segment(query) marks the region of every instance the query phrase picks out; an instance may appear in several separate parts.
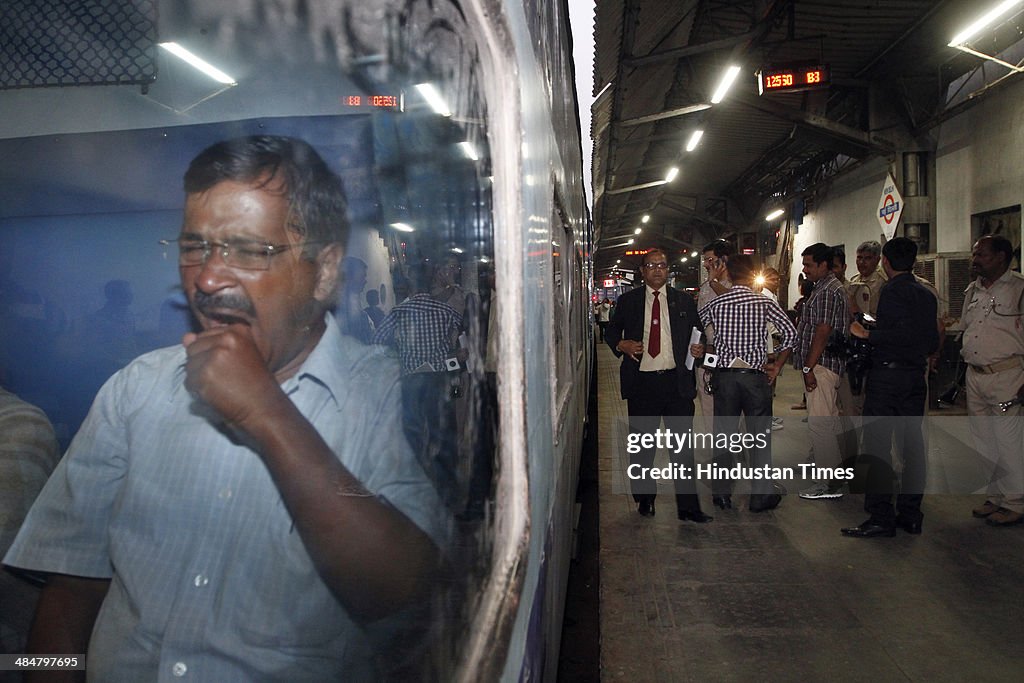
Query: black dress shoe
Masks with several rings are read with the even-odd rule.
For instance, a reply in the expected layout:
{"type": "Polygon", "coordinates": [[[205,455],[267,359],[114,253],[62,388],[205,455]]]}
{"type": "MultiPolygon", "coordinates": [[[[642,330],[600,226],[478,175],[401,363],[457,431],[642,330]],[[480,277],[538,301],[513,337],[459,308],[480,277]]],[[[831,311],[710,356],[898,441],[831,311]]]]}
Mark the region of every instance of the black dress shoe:
{"type": "Polygon", "coordinates": [[[911,519],[898,515],[896,516],[896,526],[902,529],[907,533],[916,535],[922,533],[922,519],[911,519]]]}
{"type": "Polygon", "coordinates": [[[712,500],[714,505],[719,508],[723,510],[732,508],[731,497],[730,495],[713,495],[712,500]]]}
{"type": "Polygon", "coordinates": [[[890,537],[895,537],[895,527],[882,524],[869,519],[857,527],[842,528],[841,533],[845,536],[859,538],[890,537]]]}
{"type": "Polygon", "coordinates": [[[706,514],[699,510],[678,510],[677,514],[679,521],[692,521],[700,524],[709,522],[713,520],[713,517],[706,514]]]}
{"type": "Polygon", "coordinates": [[[653,500],[643,500],[638,502],[638,511],[641,516],[653,517],[655,514],[655,509],[653,500]]]}
{"type": "Polygon", "coordinates": [[[781,501],[781,495],[773,493],[769,494],[751,495],[748,508],[750,512],[757,513],[771,510],[777,508],[781,501]]]}

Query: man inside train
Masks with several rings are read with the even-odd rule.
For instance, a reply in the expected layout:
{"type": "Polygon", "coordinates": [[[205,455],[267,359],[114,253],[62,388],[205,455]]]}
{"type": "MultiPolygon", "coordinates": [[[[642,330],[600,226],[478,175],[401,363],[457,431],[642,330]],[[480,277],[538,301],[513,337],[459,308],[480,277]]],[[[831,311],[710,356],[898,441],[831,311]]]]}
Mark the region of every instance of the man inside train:
{"type": "Polygon", "coordinates": [[[89,680],[134,681],[190,676],[200,680],[364,680],[373,676],[373,654],[363,626],[419,602],[439,568],[440,501],[400,434],[398,367],[382,353],[342,335],[328,310],[347,234],[346,203],[340,180],[310,145],[294,138],[255,136],[216,143],[199,154],[186,171],[183,225],[177,242],[181,283],[202,331],[184,335],[182,344],[142,355],[118,373],[100,390],[89,416],[32,509],[5,563],[48,575],[30,637],[31,653],[88,653],[89,680]]]}
{"type": "MultiPolygon", "coordinates": [[[[691,331],[700,324],[695,303],[691,297],[668,285],[669,267],[666,253],[660,249],[650,249],[644,257],[641,271],[645,284],[619,297],[616,311],[606,330],[605,342],[622,361],[620,368],[621,397],[626,400],[630,434],[654,435],[664,419],[665,428],[676,434],[685,434],[691,430],[694,413],[695,383],[693,370],[686,367],[691,331]]],[[[709,522],[713,519],[701,511],[694,477],[673,477],[679,519],[702,523],[709,522]]],[[[631,479],[631,490],[641,516],[654,516],[657,480],[641,475],[631,479]]],[[[673,464],[683,466],[685,472],[693,473],[694,459],[692,441],[686,440],[686,444],[672,451],[673,464]]],[[[655,457],[655,448],[642,448],[631,456],[631,465],[639,465],[641,471],[651,468],[655,457]]]]}

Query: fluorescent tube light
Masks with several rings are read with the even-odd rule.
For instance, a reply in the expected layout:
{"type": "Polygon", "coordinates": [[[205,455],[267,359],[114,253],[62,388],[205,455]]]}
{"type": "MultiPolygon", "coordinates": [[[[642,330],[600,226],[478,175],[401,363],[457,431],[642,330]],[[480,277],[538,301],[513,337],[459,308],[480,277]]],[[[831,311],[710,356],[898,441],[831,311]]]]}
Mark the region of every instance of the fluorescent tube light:
{"type": "Polygon", "coordinates": [[[695,130],[689,139],[685,148],[687,152],[691,152],[695,149],[703,135],[705,131],[701,130],[695,130]]]}
{"type": "Polygon", "coordinates": [[[947,45],[951,47],[956,47],[962,45],[972,38],[985,27],[1023,1],[1021,0],[1005,0],[990,10],[968,27],[954,37],[947,45]]]}
{"type": "Polygon", "coordinates": [[[710,101],[714,104],[720,103],[724,98],[726,94],[733,84],[740,72],[741,68],[735,65],[728,67],[713,95],[710,101]]]}
{"type": "Polygon", "coordinates": [[[771,221],[782,216],[784,213],[784,209],[776,209],[765,216],[765,221],[771,221]]]}
{"type": "Polygon", "coordinates": [[[467,158],[473,161],[478,161],[479,157],[475,149],[471,143],[467,141],[463,141],[458,144],[467,158]]]}
{"type": "Polygon", "coordinates": [[[673,166],[668,172],[665,178],[665,183],[670,183],[678,176],[679,172],[679,168],[673,166]]]}
{"type": "Polygon", "coordinates": [[[642,232],[642,228],[639,227],[634,230],[634,234],[637,235],[641,234],[642,232]]]}
{"type": "Polygon", "coordinates": [[[414,232],[415,230],[413,227],[405,223],[397,222],[391,224],[391,227],[399,231],[404,232],[414,232]]]}
{"type": "Polygon", "coordinates": [[[650,216],[647,214],[646,214],[642,217],[641,222],[645,224],[650,221],[650,216]]]}
{"type": "Polygon", "coordinates": [[[452,116],[452,111],[444,99],[435,87],[430,83],[423,83],[415,85],[415,87],[435,112],[441,116],[448,117],[452,116]]]}
{"type": "Polygon", "coordinates": [[[238,84],[236,80],[199,57],[175,42],[165,42],[158,45],[216,81],[228,85],[233,85],[238,84]]]}

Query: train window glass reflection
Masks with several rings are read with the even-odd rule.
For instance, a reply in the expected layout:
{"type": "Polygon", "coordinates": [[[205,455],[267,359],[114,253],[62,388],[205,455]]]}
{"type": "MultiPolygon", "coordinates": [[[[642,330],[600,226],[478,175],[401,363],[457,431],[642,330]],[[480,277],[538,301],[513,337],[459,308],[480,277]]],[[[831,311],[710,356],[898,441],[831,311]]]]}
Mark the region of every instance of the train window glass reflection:
{"type": "MultiPolygon", "coordinates": [[[[139,31],[123,25],[116,12],[89,27],[104,49],[91,59],[57,41],[48,57],[75,68],[45,83],[10,80],[0,84],[0,158],[19,160],[0,168],[0,383],[46,412],[65,448],[79,430],[100,387],[123,368],[204,328],[191,311],[197,305],[174,244],[158,245],[184,229],[182,175],[200,152],[221,141],[264,137],[297,139],[309,144],[343,184],[349,228],[330,313],[354,358],[368,358],[381,386],[394,374],[394,422],[374,426],[378,441],[401,440],[400,453],[432,488],[436,507],[423,513],[440,520],[434,537],[447,564],[447,580],[434,580],[422,593],[349,641],[347,605],[324,617],[335,639],[324,666],[352,665],[335,653],[359,651],[357,668],[396,679],[441,680],[453,678],[475,594],[486,576],[494,526],[497,330],[488,104],[480,86],[480,48],[459,6],[443,2],[300,3],[200,2],[136,3],[152,25],[139,31]],[[156,44],[174,40],[231,77],[220,83],[156,44]],[[117,75],[118,57],[91,71],[89,59],[104,60],[121,49],[140,62],[139,74],[117,75]],[[444,107],[423,94],[427,83],[444,107]]],[[[253,640],[281,638],[278,618],[303,611],[304,599],[284,591],[278,603],[261,611],[227,603],[224,623],[253,640]]],[[[277,546],[263,555],[256,574],[288,585],[270,566],[312,566],[305,547],[285,524],[277,546]]],[[[196,510],[245,499],[252,480],[266,475],[255,457],[232,484],[220,483],[196,510]]],[[[371,396],[334,396],[342,423],[364,414],[371,396]]],[[[47,32],[27,11],[16,31],[47,32]]],[[[314,219],[291,204],[286,226],[314,219]]],[[[215,248],[206,260],[214,270],[228,266],[215,248]]],[[[87,16],[68,16],[62,29],[82,28],[87,16]]],[[[269,261],[268,273],[294,257],[287,251],[269,261]]],[[[140,503],[140,514],[163,514],[168,507],[140,503]]],[[[374,481],[362,482],[370,494],[389,496],[374,481]]],[[[229,573],[203,577],[208,582],[240,580],[229,573]]],[[[294,401],[304,405],[306,387],[299,382],[294,401]]],[[[398,499],[389,503],[417,522],[398,499]]],[[[204,239],[225,239],[214,226],[204,239]]],[[[27,53],[18,57],[27,64],[42,58],[27,53]]],[[[370,428],[364,419],[351,433],[370,428]]],[[[314,425],[325,416],[304,415],[314,425]]]]}

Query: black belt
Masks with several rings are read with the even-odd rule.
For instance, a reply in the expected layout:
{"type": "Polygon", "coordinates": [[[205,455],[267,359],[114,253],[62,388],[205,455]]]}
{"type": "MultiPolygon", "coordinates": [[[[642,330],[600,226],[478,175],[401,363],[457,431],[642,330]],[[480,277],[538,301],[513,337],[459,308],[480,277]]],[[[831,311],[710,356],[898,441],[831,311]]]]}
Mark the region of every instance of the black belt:
{"type": "Polygon", "coordinates": [[[715,372],[731,372],[745,374],[766,374],[761,370],[753,368],[725,367],[727,368],[718,368],[715,372]]]}
{"type": "Polygon", "coordinates": [[[676,367],[671,369],[660,370],[650,371],[642,371],[642,374],[653,374],[662,375],[668,373],[672,373],[676,371],[676,367]]]}
{"type": "Polygon", "coordinates": [[[883,361],[878,363],[881,368],[893,370],[910,370],[922,372],[928,367],[924,364],[914,364],[898,361],[883,361]]]}

